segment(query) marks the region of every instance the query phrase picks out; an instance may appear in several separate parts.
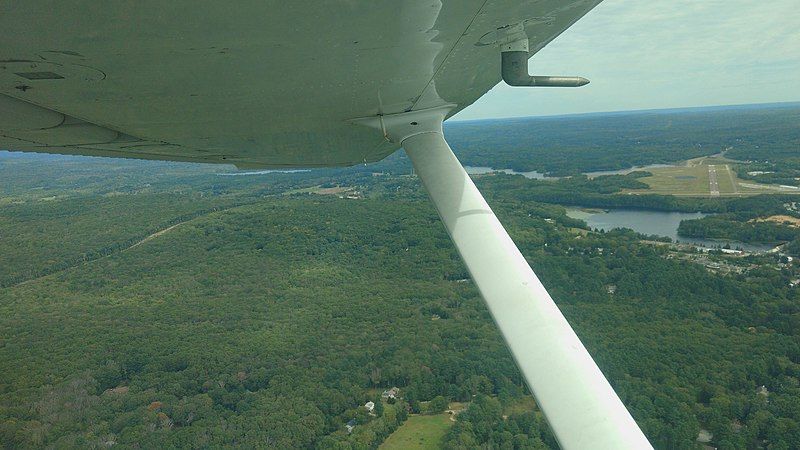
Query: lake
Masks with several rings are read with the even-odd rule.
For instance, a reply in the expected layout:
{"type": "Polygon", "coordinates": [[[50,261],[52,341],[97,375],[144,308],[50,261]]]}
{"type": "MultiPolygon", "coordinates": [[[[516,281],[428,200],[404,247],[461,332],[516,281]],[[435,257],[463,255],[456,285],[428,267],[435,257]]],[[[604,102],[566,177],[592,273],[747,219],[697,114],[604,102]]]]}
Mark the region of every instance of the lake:
{"type": "Polygon", "coordinates": [[[593,229],[610,230],[614,228],[629,228],[642,234],[663,236],[671,238],[674,242],[689,243],[704,247],[715,247],[727,245],[734,249],[740,249],[753,252],[763,252],[771,249],[775,246],[765,244],[751,244],[728,240],[718,240],[680,237],[677,233],[678,226],[681,220],[697,219],[707,216],[707,214],[697,212],[693,213],[622,209],[598,210],[591,210],[576,208],[567,208],[567,216],[583,220],[593,229]]]}

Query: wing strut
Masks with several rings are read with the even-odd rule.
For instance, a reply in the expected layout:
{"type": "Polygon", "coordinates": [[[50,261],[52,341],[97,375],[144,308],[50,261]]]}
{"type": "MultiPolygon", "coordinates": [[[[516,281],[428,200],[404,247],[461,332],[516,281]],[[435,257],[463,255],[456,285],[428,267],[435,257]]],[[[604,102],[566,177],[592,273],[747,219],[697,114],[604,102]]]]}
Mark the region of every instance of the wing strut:
{"type": "Polygon", "coordinates": [[[378,128],[383,124],[391,141],[401,142],[489,309],[529,387],[563,449],[648,449],[652,447],[595,363],[451,150],[443,136],[442,121],[449,108],[444,107],[373,118],[357,119],[357,123],[378,128]]]}

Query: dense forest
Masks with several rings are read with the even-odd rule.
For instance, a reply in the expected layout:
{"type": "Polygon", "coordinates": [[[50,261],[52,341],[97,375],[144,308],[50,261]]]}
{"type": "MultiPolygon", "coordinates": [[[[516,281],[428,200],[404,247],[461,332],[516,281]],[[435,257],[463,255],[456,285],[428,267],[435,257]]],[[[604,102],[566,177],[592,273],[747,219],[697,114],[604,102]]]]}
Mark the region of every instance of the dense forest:
{"type": "Polygon", "coordinates": [[[750,197],[731,199],[724,201],[724,213],[698,219],[681,221],[678,232],[681,236],[720,239],[732,239],[743,242],[774,243],[788,242],[791,244],[786,247],[790,254],[800,256],[797,246],[800,241],[800,229],[793,220],[800,218],[800,211],[797,206],[797,197],[789,195],[762,195],[750,197]],[[779,218],[773,221],[763,220],[768,217],[779,218]]]}
{"type": "MultiPolygon", "coordinates": [[[[626,112],[548,117],[452,122],[445,122],[445,132],[455,153],[464,165],[502,169],[512,169],[520,172],[535,171],[554,176],[567,176],[585,172],[623,169],[654,164],[673,163],[692,158],[722,153],[731,158],[744,161],[762,161],[774,170],[784,171],[797,169],[797,158],[800,151],[800,131],[796,125],[800,119],[800,102],[768,105],[626,112]]],[[[354,167],[346,172],[386,172],[396,174],[408,174],[411,170],[410,162],[401,151],[366,167],[354,167]]],[[[741,178],[753,178],[746,173],[760,169],[742,166],[737,168],[741,178]]],[[[787,172],[785,178],[792,178],[787,172]]]]}
{"type": "Polygon", "coordinates": [[[624,175],[609,175],[588,179],[584,174],[555,180],[539,180],[498,173],[491,176],[481,177],[478,183],[487,196],[512,190],[518,191],[519,200],[599,208],[620,208],[692,212],[699,211],[717,213],[726,211],[726,200],[697,197],[680,197],[651,194],[629,195],[618,193],[623,188],[635,189],[647,186],[637,179],[649,175],[648,172],[639,171],[624,175]]]}
{"type": "Polygon", "coordinates": [[[734,147],[726,155],[732,158],[751,162],[751,164],[736,166],[737,173],[740,178],[766,183],[800,186],[800,129],[796,125],[800,119],[800,110],[793,108],[789,108],[784,111],[784,119],[792,122],[794,126],[784,127],[781,122],[766,121],[761,127],[760,132],[754,132],[747,137],[743,137],[741,144],[734,147]]]}
{"type": "Polygon", "coordinates": [[[733,214],[722,215],[705,217],[701,219],[687,220],[681,222],[678,232],[681,236],[720,239],[732,239],[743,242],[772,243],[792,241],[800,236],[800,230],[793,225],[771,222],[742,222],[733,214]]]}
{"type": "Polygon", "coordinates": [[[727,107],[605,113],[580,115],[446,123],[446,130],[450,142],[460,159],[467,165],[514,169],[521,172],[534,170],[555,176],[572,175],[580,172],[621,169],[652,164],[669,163],[726,151],[729,157],[744,160],[774,160],[776,155],[797,160],[800,149],[800,130],[797,126],[800,115],[800,105],[795,103],[753,107],[727,107]]]}
{"type": "MultiPolygon", "coordinates": [[[[176,164],[0,153],[0,416],[0,440],[5,448],[174,448],[178,447],[375,448],[412,414],[440,412],[450,401],[467,405],[440,443],[445,448],[558,448],[539,410],[513,408],[529,395],[511,357],[417,179],[406,172],[400,154],[379,165],[344,169],[228,176],[230,168],[176,164]],[[381,398],[382,391],[398,386],[398,399],[381,398]],[[378,405],[371,414],[363,407],[368,400],[378,405]]],[[[619,195],[618,190],[640,187],[642,172],[627,175],[542,181],[500,174],[475,179],[530,263],[654,446],[660,449],[697,448],[700,430],[712,436],[711,445],[723,449],[800,449],[800,297],[797,265],[770,253],[729,260],[742,270],[722,274],[627,229],[596,233],[566,214],[561,204],[606,205],[717,213],[728,222],[741,223],[785,209],[790,198],[775,195],[736,199],[619,195]]]]}
{"type": "Polygon", "coordinates": [[[736,165],[735,169],[739,178],[750,180],[761,183],[774,184],[789,186],[800,186],[800,158],[797,153],[800,153],[800,145],[800,143],[792,154],[784,155],[778,155],[762,156],[762,161],[736,165]]]}

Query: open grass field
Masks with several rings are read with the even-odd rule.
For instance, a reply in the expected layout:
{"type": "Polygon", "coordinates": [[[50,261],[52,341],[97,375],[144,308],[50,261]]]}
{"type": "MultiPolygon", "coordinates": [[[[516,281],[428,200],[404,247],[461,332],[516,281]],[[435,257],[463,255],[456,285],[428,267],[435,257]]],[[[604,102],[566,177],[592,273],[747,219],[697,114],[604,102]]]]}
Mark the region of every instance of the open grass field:
{"type": "MultiPolygon", "coordinates": [[[[408,449],[440,449],[442,439],[449,429],[455,422],[450,414],[446,413],[435,415],[414,415],[409,417],[379,448],[383,450],[408,449]]],[[[506,416],[528,412],[536,409],[534,398],[527,396],[517,399],[506,406],[502,412],[506,416]]],[[[459,412],[469,407],[469,403],[451,402],[448,410],[459,412]]]]}
{"type": "Polygon", "coordinates": [[[455,422],[450,419],[450,415],[446,413],[434,415],[417,415],[411,416],[393,433],[389,436],[379,448],[383,450],[418,449],[437,449],[441,447],[441,441],[449,429],[455,422]]]}
{"type": "Polygon", "coordinates": [[[649,193],[673,195],[709,195],[709,179],[707,166],[673,166],[675,167],[657,168],[648,170],[653,175],[639,180],[651,186],[649,190],[637,190],[631,191],[637,193],[649,193]]]}
{"type": "Polygon", "coordinates": [[[774,185],[761,184],[747,180],[740,180],[731,166],[734,161],[718,157],[708,157],[689,160],[681,165],[646,169],[653,175],[639,179],[649,185],[649,189],[628,190],[624,192],[632,194],[655,194],[685,196],[720,196],[724,197],[753,195],[765,193],[800,193],[800,190],[774,185]]]}

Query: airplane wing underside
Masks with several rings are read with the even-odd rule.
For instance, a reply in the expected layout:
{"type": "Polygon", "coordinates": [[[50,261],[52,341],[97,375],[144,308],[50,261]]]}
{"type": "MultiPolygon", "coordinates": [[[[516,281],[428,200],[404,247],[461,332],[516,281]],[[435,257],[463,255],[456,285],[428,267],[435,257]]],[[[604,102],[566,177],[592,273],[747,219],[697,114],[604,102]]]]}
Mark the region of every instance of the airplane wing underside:
{"type": "Polygon", "coordinates": [[[526,70],[527,59],[587,12],[600,0],[335,0],[312,2],[248,1],[236,3],[178,0],[171,2],[48,2],[0,2],[3,41],[0,46],[0,148],[39,152],[236,164],[241,167],[341,166],[380,160],[403,145],[407,153],[560,446],[565,449],[644,449],[652,447],[451,150],[442,132],[442,120],[472,103],[503,78],[511,85],[580,86],[587,82],[579,77],[532,77],[526,70]]]}
{"type": "Polygon", "coordinates": [[[500,54],[494,38],[498,28],[522,24],[530,40],[530,55],[538,51],[596,5],[600,0],[427,0],[423,1],[353,0],[313,2],[244,1],[233,4],[214,1],[130,2],[51,2],[32,0],[0,4],[0,27],[4,31],[0,48],[0,149],[53,153],[235,164],[241,167],[288,167],[343,166],[380,160],[400,147],[374,130],[351,123],[350,119],[455,105],[449,116],[469,105],[500,81],[500,54]]]}

